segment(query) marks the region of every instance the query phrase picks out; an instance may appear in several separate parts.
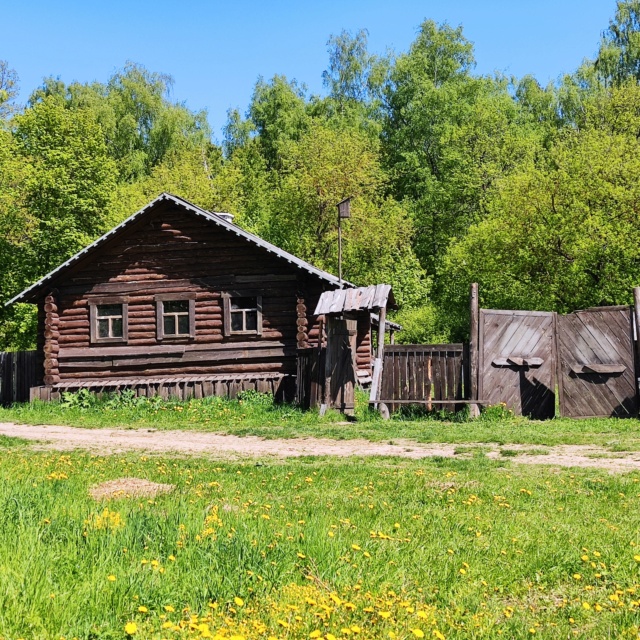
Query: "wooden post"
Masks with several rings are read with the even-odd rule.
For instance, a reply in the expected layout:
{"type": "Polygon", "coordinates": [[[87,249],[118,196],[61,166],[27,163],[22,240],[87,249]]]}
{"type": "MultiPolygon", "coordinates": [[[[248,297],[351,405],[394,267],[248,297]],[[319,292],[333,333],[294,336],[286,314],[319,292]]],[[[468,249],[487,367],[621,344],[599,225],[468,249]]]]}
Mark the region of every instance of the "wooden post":
{"type": "MultiPolygon", "coordinates": [[[[469,352],[469,375],[470,389],[469,400],[478,400],[478,371],[479,353],[478,349],[479,345],[479,314],[478,283],[472,283],[470,290],[470,329],[469,352]]],[[[469,405],[471,419],[479,416],[479,406],[476,402],[469,405]]]]}
{"type": "Polygon", "coordinates": [[[637,371],[636,372],[636,393],[637,395],[640,388],[640,380],[638,368],[640,368],[640,287],[634,287],[634,304],[635,336],[636,364],[637,371]]]}
{"type": "Polygon", "coordinates": [[[386,307],[382,307],[379,312],[378,342],[377,349],[377,358],[382,360],[384,352],[384,343],[386,323],[386,307]]]}
{"type": "Polygon", "coordinates": [[[369,400],[370,404],[373,403],[375,409],[377,406],[377,402],[379,395],[382,378],[382,370],[384,351],[384,341],[386,321],[386,307],[382,307],[379,311],[378,340],[376,358],[374,362],[374,368],[372,378],[372,383],[369,400]]]}

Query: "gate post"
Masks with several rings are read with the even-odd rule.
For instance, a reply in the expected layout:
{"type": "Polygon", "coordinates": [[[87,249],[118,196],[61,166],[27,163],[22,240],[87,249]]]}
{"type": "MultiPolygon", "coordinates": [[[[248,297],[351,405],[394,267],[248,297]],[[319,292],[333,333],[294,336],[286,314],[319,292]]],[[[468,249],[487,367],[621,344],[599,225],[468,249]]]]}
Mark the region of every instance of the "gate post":
{"type": "MultiPolygon", "coordinates": [[[[478,287],[478,283],[472,283],[470,289],[470,329],[469,352],[469,376],[470,388],[469,399],[478,401],[478,368],[479,346],[479,310],[478,287]]],[[[478,402],[469,404],[470,413],[470,417],[474,418],[479,416],[479,407],[478,402]]]]}
{"type": "MultiPolygon", "coordinates": [[[[636,381],[636,396],[640,389],[640,287],[634,287],[634,311],[635,331],[633,336],[635,340],[636,369],[635,373],[636,381]]],[[[640,403],[636,403],[640,406],[640,403]]]]}

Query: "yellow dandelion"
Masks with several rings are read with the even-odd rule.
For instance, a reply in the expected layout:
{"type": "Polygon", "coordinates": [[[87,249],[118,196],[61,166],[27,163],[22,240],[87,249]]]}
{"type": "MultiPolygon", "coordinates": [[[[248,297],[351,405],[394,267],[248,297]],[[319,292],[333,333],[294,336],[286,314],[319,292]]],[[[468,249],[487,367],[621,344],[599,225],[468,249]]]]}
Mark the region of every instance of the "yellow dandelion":
{"type": "Polygon", "coordinates": [[[148,608],[145,606],[139,606],[138,609],[139,612],[142,613],[146,613],[148,612],[148,608]]]}
{"type": "Polygon", "coordinates": [[[309,635],[310,638],[319,638],[322,636],[322,632],[318,630],[313,630],[309,635]]]}
{"type": "Polygon", "coordinates": [[[420,638],[424,638],[424,633],[421,629],[415,628],[417,629],[412,629],[411,632],[415,637],[420,638]]]}
{"type": "Polygon", "coordinates": [[[573,578],[577,581],[580,581],[582,578],[581,574],[577,573],[575,574],[573,574],[573,578]]]}
{"type": "Polygon", "coordinates": [[[305,559],[306,558],[305,554],[304,554],[300,552],[298,552],[297,555],[297,557],[301,559],[305,559]]]}
{"type": "Polygon", "coordinates": [[[116,580],[116,576],[112,574],[111,574],[107,576],[107,580],[111,582],[115,582],[116,580]]]}
{"type": "Polygon", "coordinates": [[[439,630],[435,629],[433,631],[433,636],[437,638],[439,640],[446,640],[445,637],[439,630]]]}
{"type": "Polygon", "coordinates": [[[379,611],[379,616],[384,619],[386,619],[390,618],[391,614],[390,612],[382,611],[380,613],[379,611]]]}
{"type": "Polygon", "coordinates": [[[165,611],[170,613],[175,611],[174,607],[170,605],[165,605],[164,608],[165,611]]]}
{"type": "Polygon", "coordinates": [[[242,598],[238,597],[234,597],[234,604],[235,602],[236,606],[241,607],[244,605],[244,601],[242,598]]]}
{"type": "Polygon", "coordinates": [[[589,610],[591,609],[591,605],[587,602],[583,602],[582,605],[582,606],[585,610],[589,610]]]}
{"type": "Polygon", "coordinates": [[[138,629],[137,624],[134,622],[127,622],[125,625],[124,629],[126,634],[129,635],[135,635],[138,629]]]}

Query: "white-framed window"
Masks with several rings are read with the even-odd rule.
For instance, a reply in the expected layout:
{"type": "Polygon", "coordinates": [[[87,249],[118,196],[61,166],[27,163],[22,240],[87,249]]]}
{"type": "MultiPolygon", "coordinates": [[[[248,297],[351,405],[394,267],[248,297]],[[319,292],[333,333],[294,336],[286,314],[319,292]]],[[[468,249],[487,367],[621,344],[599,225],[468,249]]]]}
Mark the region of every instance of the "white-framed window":
{"type": "Polygon", "coordinates": [[[164,294],[155,296],[156,306],[157,340],[188,338],[195,338],[195,294],[189,293],[182,294],[164,294]]]}
{"type": "Polygon", "coordinates": [[[109,298],[97,298],[89,300],[90,330],[90,339],[91,343],[128,342],[128,309],[127,298],[119,297],[111,297],[109,298]]]}
{"type": "Polygon", "coordinates": [[[224,327],[224,335],[229,336],[238,334],[251,335],[262,335],[262,296],[248,292],[226,292],[221,295],[223,295],[224,327]]]}

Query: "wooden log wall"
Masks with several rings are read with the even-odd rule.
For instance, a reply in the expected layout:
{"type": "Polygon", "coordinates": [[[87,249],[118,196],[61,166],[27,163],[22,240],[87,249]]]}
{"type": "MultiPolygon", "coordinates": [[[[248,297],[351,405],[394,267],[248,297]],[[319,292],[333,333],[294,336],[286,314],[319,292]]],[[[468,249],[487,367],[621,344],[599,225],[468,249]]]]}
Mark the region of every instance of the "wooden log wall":
{"type": "Polygon", "coordinates": [[[322,292],[328,285],[230,232],[176,209],[169,208],[158,212],[131,229],[125,236],[106,244],[97,255],[78,264],[58,286],[58,294],[45,300],[41,340],[44,344],[45,385],[65,380],[100,379],[162,375],[199,375],[246,372],[296,374],[296,348],[317,344],[319,333],[318,320],[311,315],[322,292]],[[111,296],[122,296],[128,305],[128,339],[126,343],[91,344],[89,301],[111,296]],[[157,339],[155,294],[195,294],[195,337],[157,339]],[[223,291],[233,291],[240,295],[262,295],[262,335],[223,335],[223,291]]]}
{"type": "Polygon", "coordinates": [[[46,385],[53,385],[60,381],[59,359],[60,341],[59,309],[56,293],[52,291],[45,297],[44,306],[45,317],[44,324],[44,362],[43,360],[44,373],[43,380],[46,385]]]}

